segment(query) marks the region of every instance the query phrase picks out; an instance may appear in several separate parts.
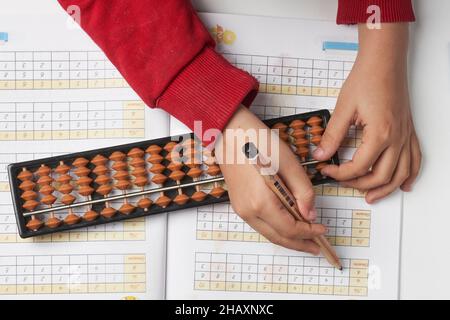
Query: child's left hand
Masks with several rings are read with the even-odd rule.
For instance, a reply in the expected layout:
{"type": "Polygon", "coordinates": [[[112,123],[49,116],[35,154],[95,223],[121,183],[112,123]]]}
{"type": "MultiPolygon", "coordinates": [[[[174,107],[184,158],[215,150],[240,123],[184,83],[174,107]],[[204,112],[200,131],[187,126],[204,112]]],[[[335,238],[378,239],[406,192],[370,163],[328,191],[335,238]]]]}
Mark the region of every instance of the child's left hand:
{"type": "Polygon", "coordinates": [[[337,151],[349,128],[353,124],[363,127],[362,142],[354,155],[352,160],[339,166],[331,165],[324,168],[322,173],[343,182],[345,186],[351,187],[367,192],[366,201],[372,203],[392,193],[399,187],[404,191],[411,191],[413,183],[419,172],[421,164],[421,151],[411,116],[407,77],[408,24],[383,24],[381,30],[368,30],[365,25],[359,25],[360,49],[355,65],[342,89],[332,118],[327,128],[320,146],[314,155],[317,160],[327,160],[337,151]]]}

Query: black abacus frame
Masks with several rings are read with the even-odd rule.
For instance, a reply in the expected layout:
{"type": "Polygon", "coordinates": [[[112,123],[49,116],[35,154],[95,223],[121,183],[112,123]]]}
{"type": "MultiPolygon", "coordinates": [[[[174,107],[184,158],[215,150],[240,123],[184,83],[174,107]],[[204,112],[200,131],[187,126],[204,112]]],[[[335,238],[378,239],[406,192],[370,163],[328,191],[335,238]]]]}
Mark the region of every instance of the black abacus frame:
{"type": "MultiPolygon", "coordinates": [[[[20,182],[17,177],[20,172],[24,167],[33,172],[39,168],[43,163],[54,169],[62,161],[66,164],[71,165],[74,160],[81,157],[91,159],[97,155],[102,155],[108,158],[114,151],[121,151],[125,153],[134,148],[140,148],[144,150],[151,145],[158,145],[163,147],[168,143],[173,141],[178,142],[190,138],[194,138],[194,134],[188,134],[143,141],[81,152],[11,164],[8,167],[8,172],[14,210],[18,227],[20,238],[27,238],[40,236],[115,222],[168,212],[192,208],[207,205],[229,201],[228,193],[219,198],[215,198],[208,194],[204,201],[199,202],[191,201],[183,205],[178,205],[172,201],[165,209],[154,204],[152,204],[148,211],[138,208],[129,215],[117,214],[111,218],[106,218],[100,215],[96,220],[92,221],[81,220],[78,224],[70,225],[64,224],[54,229],[44,226],[36,231],[29,230],[26,226],[27,221],[24,214],[29,213],[24,211],[22,207],[24,201],[20,198],[21,192],[19,188],[20,182]]],[[[315,111],[272,119],[263,121],[269,128],[278,123],[284,123],[288,125],[295,120],[302,120],[306,121],[313,116],[317,116],[323,119],[322,128],[326,127],[331,116],[329,110],[319,110],[315,111]]],[[[312,180],[313,185],[319,185],[334,182],[334,180],[328,177],[322,177],[318,173],[312,180]]],[[[339,165],[339,156],[336,154],[327,162],[333,164],[339,165]]],[[[176,186],[176,182],[169,179],[164,183],[164,187],[172,186],[176,186]]],[[[177,193],[177,188],[169,191],[164,192],[172,199],[174,198],[170,195],[177,193]]],[[[101,204],[93,204],[92,209],[98,212],[101,204]]],[[[103,198],[99,195],[94,193],[92,199],[98,199],[103,198]]],[[[89,163],[86,167],[90,169],[94,168],[93,164],[89,163]]],[[[186,176],[182,181],[188,180],[192,183],[192,179],[186,176]]],[[[91,172],[89,176],[95,180],[95,175],[91,172]]],[[[166,167],[165,174],[170,171],[166,167]]],[[[182,188],[184,193],[188,188],[182,188]]],[[[56,213],[58,208],[54,207],[56,213]]],[[[163,156],[166,151],[162,151],[163,156]]]]}

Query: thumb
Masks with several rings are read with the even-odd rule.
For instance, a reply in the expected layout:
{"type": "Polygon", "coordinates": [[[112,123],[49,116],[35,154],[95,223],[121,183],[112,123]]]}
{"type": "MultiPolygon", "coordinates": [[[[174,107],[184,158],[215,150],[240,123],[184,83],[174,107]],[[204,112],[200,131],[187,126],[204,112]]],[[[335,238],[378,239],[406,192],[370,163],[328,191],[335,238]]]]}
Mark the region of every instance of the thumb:
{"type": "Polygon", "coordinates": [[[352,123],[352,115],[351,108],[349,108],[338,101],[337,105],[322,137],[320,144],[313,154],[314,158],[319,161],[325,161],[331,159],[337,151],[347,134],[350,127],[352,123]]]}

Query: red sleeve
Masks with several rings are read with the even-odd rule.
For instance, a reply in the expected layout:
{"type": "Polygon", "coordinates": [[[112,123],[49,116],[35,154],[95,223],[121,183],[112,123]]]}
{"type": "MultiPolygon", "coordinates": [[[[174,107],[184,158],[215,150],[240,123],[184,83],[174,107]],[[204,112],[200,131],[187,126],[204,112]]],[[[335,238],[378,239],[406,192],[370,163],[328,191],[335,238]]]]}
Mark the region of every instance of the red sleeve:
{"type": "Polygon", "coordinates": [[[381,22],[408,22],[415,21],[415,17],[411,0],[339,0],[337,20],[337,24],[346,24],[365,23],[371,15],[372,13],[367,13],[368,6],[375,5],[380,6],[381,22]]]}
{"type": "Polygon", "coordinates": [[[203,130],[211,128],[222,130],[241,103],[248,106],[257,94],[258,83],[251,75],[234,67],[214,50],[215,43],[191,6],[189,0],[58,0],[65,10],[72,5],[79,5],[81,16],[81,26],[105,53],[130,85],[148,106],[162,108],[192,129],[195,121],[202,121],[203,130]]]}

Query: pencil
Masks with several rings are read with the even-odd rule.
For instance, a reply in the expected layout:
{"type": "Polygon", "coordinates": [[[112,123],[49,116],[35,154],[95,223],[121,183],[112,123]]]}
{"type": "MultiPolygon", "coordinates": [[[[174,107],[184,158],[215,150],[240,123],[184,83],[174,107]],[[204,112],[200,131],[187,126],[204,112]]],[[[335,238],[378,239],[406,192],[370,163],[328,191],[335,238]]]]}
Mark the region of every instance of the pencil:
{"type": "MultiPolygon", "coordinates": [[[[266,184],[277,196],[288,211],[296,220],[308,223],[312,223],[303,218],[297,205],[295,198],[282,180],[277,174],[271,175],[267,175],[261,174],[266,184]]],[[[343,269],[341,262],[334,249],[325,237],[326,236],[318,236],[312,239],[320,248],[323,255],[331,265],[340,270],[343,269]]],[[[259,151],[253,143],[247,143],[243,149],[244,153],[248,159],[252,161],[253,165],[258,169],[259,173],[266,162],[259,153],[259,151]]]]}

